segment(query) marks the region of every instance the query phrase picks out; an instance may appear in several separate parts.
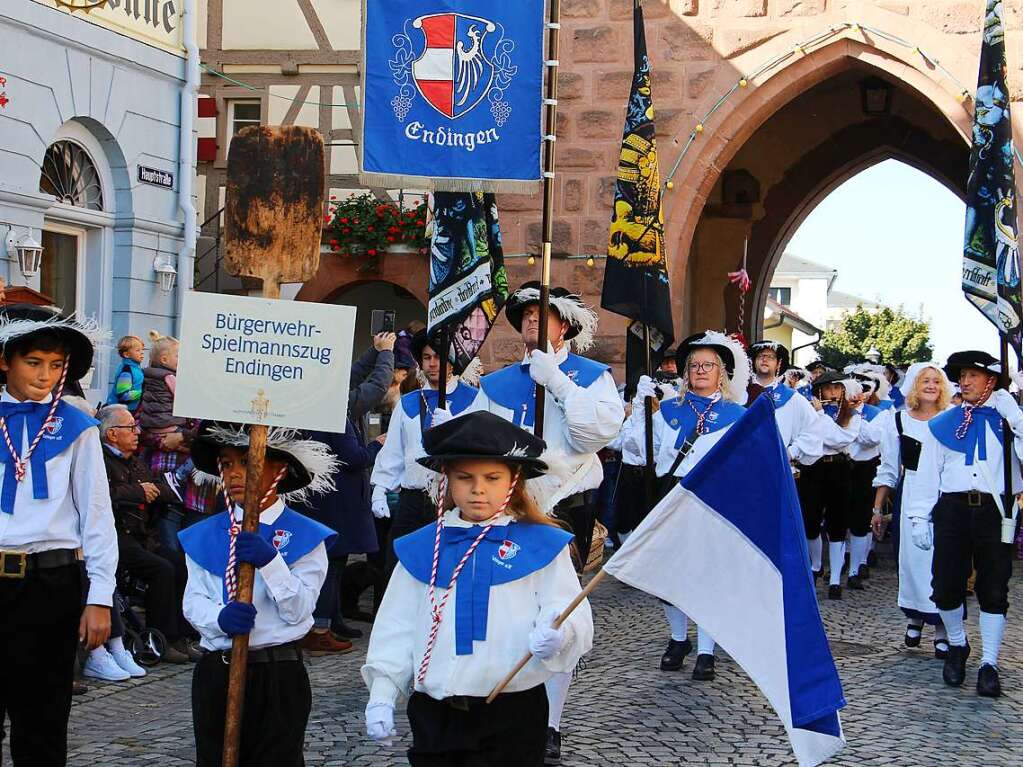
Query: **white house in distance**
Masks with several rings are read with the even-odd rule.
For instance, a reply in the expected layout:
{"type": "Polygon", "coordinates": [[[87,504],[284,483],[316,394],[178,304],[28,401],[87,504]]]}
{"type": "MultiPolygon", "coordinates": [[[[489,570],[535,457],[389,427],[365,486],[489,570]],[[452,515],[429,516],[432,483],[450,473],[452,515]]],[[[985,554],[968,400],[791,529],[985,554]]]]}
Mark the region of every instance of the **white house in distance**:
{"type": "Polygon", "coordinates": [[[834,268],[786,253],[781,258],[773,276],[764,312],[764,337],[782,343],[794,352],[793,363],[802,366],[817,358],[815,345],[826,330],[836,327],[845,315],[861,305],[868,309],[878,309],[877,303],[832,289],[839,274],[834,268]]]}

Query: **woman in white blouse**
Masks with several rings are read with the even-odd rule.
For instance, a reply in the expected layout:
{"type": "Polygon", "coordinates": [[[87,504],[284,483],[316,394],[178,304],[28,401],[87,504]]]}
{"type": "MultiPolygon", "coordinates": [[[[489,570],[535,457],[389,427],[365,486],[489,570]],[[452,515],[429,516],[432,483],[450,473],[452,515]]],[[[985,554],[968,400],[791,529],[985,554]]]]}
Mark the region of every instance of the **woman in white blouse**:
{"type": "Polygon", "coordinates": [[[876,537],[880,537],[885,518],[883,512],[886,502],[892,500],[894,509],[893,520],[897,527],[893,532],[899,563],[899,582],[898,605],[907,616],[908,624],[904,640],[908,647],[919,647],[924,623],[935,627],[934,644],[936,658],[945,658],[948,650],[947,636],[937,609],[931,600],[932,550],[923,550],[910,544],[910,520],[898,511],[908,503],[916,489],[916,468],[923,444],[934,439],[928,426],[929,421],[949,407],[952,391],[951,383],[936,363],[914,363],[908,370],[902,388],[905,394],[906,410],[888,414],[882,423],[881,462],[873,483],[876,490],[872,526],[876,537]],[[907,545],[898,545],[901,539],[906,539],[907,545]]]}

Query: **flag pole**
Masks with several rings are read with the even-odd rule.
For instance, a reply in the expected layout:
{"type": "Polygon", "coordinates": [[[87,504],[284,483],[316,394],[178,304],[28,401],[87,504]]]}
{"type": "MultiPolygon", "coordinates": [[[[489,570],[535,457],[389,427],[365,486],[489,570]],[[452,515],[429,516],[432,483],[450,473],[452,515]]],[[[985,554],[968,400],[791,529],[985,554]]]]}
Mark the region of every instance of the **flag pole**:
{"type": "Polygon", "coordinates": [[[437,409],[444,409],[446,406],[446,400],[447,378],[449,362],[450,344],[449,331],[445,328],[438,333],[437,338],[438,344],[441,348],[437,350],[440,356],[439,367],[438,390],[438,400],[437,409]]]}
{"type": "MultiPolygon", "coordinates": [[[[560,0],[549,0],[548,38],[547,73],[544,103],[546,105],[543,170],[542,257],[539,301],[540,319],[537,348],[546,353],[548,344],[548,329],[551,259],[553,232],[556,121],[557,113],[558,59],[560,44],[560,0]]],[[[534,435],[543,438],[545,406],[545,389],[537,383],[535,391],[534,435]]]]}
{"type": "MultiPolygon", "coordinates": [[[[560,628],[563,623],[574,611],[603,580],[607,576],[607,572],[601,568],[551,625],[554,629],[560,628]]],[[[512,680],[529,662],[534,655],[528,652],[505,677],[495,686],[486,699],[486,703],[491,704],[512,680]]]]}
{"type": "MultiPolygon", "coordinates": [[[[1013,443],[1012,432],[1007,421],[1002,418],[1003,476],[1003,512],[1008,520],[1013,519],[1013,506],[1014,500],[1012,476],[1012,461],[1013,443]]],[[[1001,371],[999,376],[1001,385],[1008,391],[1010,382],[1009,369],[1009,345],[1006,333],[1000,333],[1000,351],[1001,371]]],[[[1004,533],[1002,539],[1004,543],[1012,543],[1012,539],[1005,541],[1004,533]]],[[[1007,527],[1007,523],[1003,521],[1003,528],[1007,527]]]]}
{"type": "MultiPolygon", "coordinates": [[[[644,400],[645,450],[644,485],[645,499],[645,508],[648,512],[653,503],[654,491],[653,428],[652,422],[653,416],[653,397],[646,396],[644,400]]],[[[644,322],[645,363],[646,375],[653,377],[652,369],[650,331],[650,326],[644,322]]],[[[646,286],[644,281],[644,291],[646,286]]]]}

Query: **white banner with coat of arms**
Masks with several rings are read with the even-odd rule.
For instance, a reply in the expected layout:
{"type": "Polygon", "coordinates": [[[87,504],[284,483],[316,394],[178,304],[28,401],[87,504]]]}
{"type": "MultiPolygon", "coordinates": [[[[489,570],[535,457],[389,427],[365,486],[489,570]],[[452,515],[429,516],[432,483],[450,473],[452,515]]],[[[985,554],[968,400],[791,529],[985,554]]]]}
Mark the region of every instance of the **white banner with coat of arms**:
{"type": "Polygon", "coordinates": [[[441,191],[534,192],[541,177],[541,134],[545,0],[364,0],[361,169],[360,180],[369,187],[427,187],[441,191]]]}

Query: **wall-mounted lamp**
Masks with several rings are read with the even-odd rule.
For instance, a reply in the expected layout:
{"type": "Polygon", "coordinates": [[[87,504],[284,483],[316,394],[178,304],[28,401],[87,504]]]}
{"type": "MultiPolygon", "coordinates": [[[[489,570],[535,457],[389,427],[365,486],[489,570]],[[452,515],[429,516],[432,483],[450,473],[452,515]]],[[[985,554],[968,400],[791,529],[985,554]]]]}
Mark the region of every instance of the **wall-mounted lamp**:
{"type": "Polygon", "coordinates": [[[154,264],[154,269],[158,276],[161,292],[168,294],[172,292],[174,288],[177,274],[175,267],[167,261],[158,259],[154,264]]]}
{"type": "Polygon", "coordinates": [[[11,228],[6,241],[8,254],[16,256],[20,270],[24,278],[28,279],[37,275],[40,269],[43,250],[42,244],[35,238],[30,229],[19,235],[11,228]]]}

